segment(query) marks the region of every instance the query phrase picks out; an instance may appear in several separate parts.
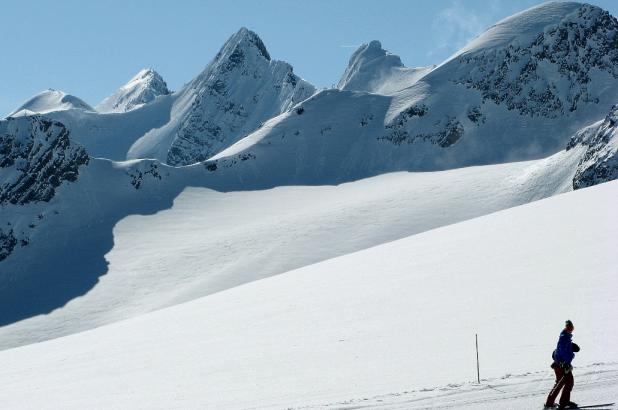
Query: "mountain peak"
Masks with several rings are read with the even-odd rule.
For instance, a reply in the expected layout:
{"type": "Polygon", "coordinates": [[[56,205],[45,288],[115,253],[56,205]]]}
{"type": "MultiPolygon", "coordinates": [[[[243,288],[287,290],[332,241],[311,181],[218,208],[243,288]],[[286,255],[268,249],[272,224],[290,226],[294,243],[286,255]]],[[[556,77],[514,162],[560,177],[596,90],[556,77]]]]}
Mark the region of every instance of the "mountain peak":
{"type": "Polygon", "coordinates": [[[404,66],[399,56],[391,53],[382,48],[381,42],[377,40],[373,40],[368,43],[361,45],[352,55],[349,62],[349,66],[361,63],[365,63],[376,60],[381,60],[381,64],[386,64],[390,66],[402,67],[404,66]]]}
{"type": "Polygon", "coordinates": [[[245,27],[241,27],[234,37],[238,42],[238,44],[246,44],[255,47],[265,59],[270,61],[271,58],[263,42],[259,36],[254,32],[245,27]]]}
{"type": "Polygon", "coordinates": [[[126,112],[142,106],[154,100],[159,96],[163,95],[167,95],[171,93],[162,77],[153,68],[145,68],[140,71],[124,85],[97,105],[97,110],[101,112],[126,112]]]}
{"type": "Polygon", "coordinates": [[[254,32],[245,27],[241,27],[238,31],[229,38],[224,45],[215,58],[215,62],[219,61],[227,65],[227,69],[231,69],[243,61],[248,53],[254,54],[270,62],[271,58],[261,38],[254,32]],[[249,52],[254,49],[253,53],[249,52]]]}
{"type": "Polygon", "coordinates": [[[153,78],[161,78],[161,76],[154,69],[150,68],[142,68],[129,82],[141,79],[153,78]]]}
{"type": "Polygon", "coordinates": [[[456,53],[454,57],[468,53],[483,50],[488,50],[508,46],[509,44],[526,46],[535,40],[538,35],[544,32],[546,28],[558,25],[567,22],[579,23],[583,20],[592,20],[610,14],[598,7],[583,3],[573,2],[563,2],[555,1],[541,4],[510,16],[496,23],[456,53]]]}
{"type": "Polygon", "coordinates": [[[135,143],[127,155],[131,158],[147,157],[157,158],[171,165],[186,165],[206,160],[261,126],[265,121],[288,110],[314,93],[315,88],[294,73],[292,66],[284,61],[272,60],[262,41],[257,34],[243,26],[228,39],[214,58],[201,73],[176,94],[170,122],[165,126],[151,132],[135,143]]]}
{"type": "Polygon", "coordinates": [[[12,117],[24,115],[41,114],[47,113],[55,111],[60,111],[72,109],[77,109],[89,111],[94,111],[94,109],[88,104],[79,98],[59,90],[50,88],[36,95],[31,98],[7,116],[12,117]]]}
{"type": "Polygon", "coordinates": [[[350,58],[348,66],[338,84],[337,88],[350,91],[361,91],[384,94],[390,94],[410,86],[434,67],[412,68],[406,68],[399,57],[382,48],[381,41],[374,40],[363,44],[354,52],[350,58]]]}

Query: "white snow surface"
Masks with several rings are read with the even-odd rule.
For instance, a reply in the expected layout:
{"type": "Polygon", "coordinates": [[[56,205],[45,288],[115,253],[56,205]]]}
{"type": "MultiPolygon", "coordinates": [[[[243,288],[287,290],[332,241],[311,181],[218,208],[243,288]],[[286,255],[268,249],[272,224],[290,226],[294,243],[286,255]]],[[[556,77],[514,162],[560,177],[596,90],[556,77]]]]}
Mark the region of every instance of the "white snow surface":
{"type": "MultiPolygon", "coordinates": [[[[571,190],[573,177],[584,148],[578,147],[540,161],[514,163],[437,172],[387,174],[336,186],[282,186],[262,190],[233,168],[212,174],[201,166],[174,168],[159,166],[160,180],[148,174],[156,164],[150,161],[116,163],[96,159],[80,170],[80,177],[74,186],[63,185],[50,204],[32,204],[17,217],[9,212],[14,230],[28,232],[29,245],[18,249],[2,265],[12,275],[1,277],[10,289],[12,279],[39,290],[47,298],[51,293],[60,295],[76,283],[76,278],[95,281],[83,296],[76,297],[47,314],[34,316],[0,328],[0,348],[8,348],[70,334],[197,298],[252,281],[435,228],[529,202],[571,190]],[[140,173],[144,176],[137,191],[128,181],[140,173]],[[243,191],[232,190],[236,178],[243,191]],[[225,191],[212,190],[219,186],[228,187],[225,191]],[[40,213],[45,216],[41,221],[35,217],[40,213]],[[55,238],[51,244],[44,238],[55,238]]],[[[268,166],[260,172],[273,174],[274,187],[278,184],[281,172],[268,166]]],[[[18,290],[4,289],[5,296],[17,298],[18,290]]],[[[19,302],[15,301],[6,307],[15,309],[19,302]]]]}
{"type": "Polygon", "coordinates": [[[128,82],[98,104],[96,108],[98,112],[126,112],[140,107],[155,100],[157,97],[170,94],[167,85],[159,73],[152,69],[142,69],[128,82]]]}
{"type": "Polygon", "coordinates": [[[108,408],[215,408],[219,409],[350,408],[540,408],[553,382],[549,359],[565,318],[573,320],[577,328],[573,339],[583,348],[574,361],[576,385],[572,399],[589,404],[611,400],[618,386],[618,328],[613,321],[617,307],[615,252],[618,236],[614,205],[618,199],[618,182],[611,182],[419,234],[210,295],[194,301],[79,334],[0,352],[0,402],[7,408],[108,408]],[[474,335],[479,335],[482,384],[476,387],[474,335]]]}
{"type": "Polygon", "coordinates": [[[88,111],[95,111],[92,107],[82,100],[77,97],[66,93],[60,90],[48,89],[34,96],[27,101],[7,116],[7,117],[48,113],[56,111],[61,111],[74,109],[88,111]]]}

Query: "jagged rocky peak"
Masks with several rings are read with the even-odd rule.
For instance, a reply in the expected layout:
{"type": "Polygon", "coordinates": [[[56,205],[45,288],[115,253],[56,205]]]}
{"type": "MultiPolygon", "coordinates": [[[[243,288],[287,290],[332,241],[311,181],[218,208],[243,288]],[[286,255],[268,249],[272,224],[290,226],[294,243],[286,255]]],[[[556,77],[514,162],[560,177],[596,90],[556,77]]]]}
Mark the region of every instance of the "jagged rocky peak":
{"type": "Polygon", "coordinates": [[[246,56],[246,53],[252,51],[254,55],[270,61],[271,58],[261,38],[254,32],[243,26],[238,32],[231,36],[220,51],[215,58],[215,60],[225,60],[230,64],[230,68],[237,64],[242,62],[246,56]]]}
{"type": "Polygon", "coordinates": [[[585,151],[578,165],[576,173],[573,179],[573,189],[579,189],[618,179],[618,105],[614,105],[603,121],[586,128],[577,133],[571,140],[567,146],[567,150],[575,148],[579,146],[585,147],[585,151]]]}
{"type": "Polygon", "coordinates": [[[48,89],[32,97],[18,108],[8,115],[8,117],[14,117],[26,115],[43,114],[55,111],[60,111],[65,110],[76,109],[88,111],[94,111],[94,109],[88,104],[79,98],[59,90],[52,89],[48,89]]]}
{"type": "Polygon", "coordinates": [[[171,141],[165,153],[159,152],[141,151],[140,141],[130,152],[130,157],[155,157],[171,165],[186,165],[205,160],[231,145],[258,127],[267,120],[289,109],[315,92],[315,88],[294,73],[292,66],[285,62],[271,59],[265,45],[256,33],[243,27],[229,38],[205,70],[177,94],[170,124],[147,135],[148,146],[165,147],[166,143],[152,143],[152,141],[171,141]]]}
{"type": "Polygon", "coordinates": [[[36,115],[11,118],[0,122],[0,205],[9,204],[26,204],[31,202],[48,201],[54,197],[56,189],[65,181],[73,182],[77,180],[79,167],[88,163],[89,158],[84,148],[71,141],[69,132],[63,124],[36,115]]]}
{"type": "Polygon", "coordinates": [[[151,68],[141,70],[128,82],[98,104],[96,108],[100,112],[127,112],[155,100],[158,96],[167,95],[171,93],[161,75],[151,68]]]}
{"type": "Polygon", "coordinates": [[[525,115],[555,118],[562,115],[568,115],[582,105],[599,103],[600,82],[618,80],[618,21],[606,11],[598,7],[587,4],[568,2],[553,2],[534,7],[497,23],[459,52],[447,64],[452,70],[449,80],[480,91],[485,100],[489,100],[525,115]]]}
{"type": "Polygon", "coordinates": [[[338,90],[363,91],[384,94],[389,94],[410,86],[434,67],[406,68],[402,62],[400,57],[385,50],[379,41],[374,40],[360,46],[351,56],[347,67],[337,86],[338,90]]]}

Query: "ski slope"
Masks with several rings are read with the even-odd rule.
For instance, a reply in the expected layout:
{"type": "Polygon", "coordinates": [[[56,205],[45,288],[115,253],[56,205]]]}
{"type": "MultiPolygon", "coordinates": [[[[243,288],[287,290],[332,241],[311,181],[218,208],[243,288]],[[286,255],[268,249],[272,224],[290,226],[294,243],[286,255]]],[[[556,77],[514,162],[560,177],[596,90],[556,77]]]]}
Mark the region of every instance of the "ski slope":
{"type": "Polygon", "coordinates": [[[613,206],[618,198],[618,182],[610,182],[423,233],[237,287],[186,303],[83,333],[0,352],[0,401],[6,408],[160,408],[275,409],[288,408],[497,408],[533,408],[541,405],[551,384],[550,354],[566,317],[576,324],[574,339],[583,349],[576,357],[574,400],[607,400],[618,387],[618,329],[614,320],[617,304],[615,251],[618,240],[618,223],[613,206]],[[479,333],[483,387],[475,387],[469,382],[475,379],[474,333],[479,333]]]}
{"type": "Polygon", "coordinates": [[[0,348],[4,349],[74,333],[184,302],[249,282],[435,228],[522,204],[571,190],[572,179],[583,149],[575,148],[544,160],[424,173],[394,173],[334,186],[278,186],[269,188],[244,182],[242,191],[234,190],[235,171],[215,176],[201,166],[178,168],[160,168],[161,180],[147,176],[138,191],[131,185],[127,173],[147,172],[149,162],[123,163],[95,160],[81,171],[80,179],[48,204],[33,204],[20,225],[27,229],[34,219],[37,226],[29,245],[2,263],[10,274],[1,283],[0,318],[5,324],[0,330],[0,348]],[[46,215],[41,221],[34,216],[40,213],[46,215]],[[118,187],[110,193],[109,186],[118,187]]]}

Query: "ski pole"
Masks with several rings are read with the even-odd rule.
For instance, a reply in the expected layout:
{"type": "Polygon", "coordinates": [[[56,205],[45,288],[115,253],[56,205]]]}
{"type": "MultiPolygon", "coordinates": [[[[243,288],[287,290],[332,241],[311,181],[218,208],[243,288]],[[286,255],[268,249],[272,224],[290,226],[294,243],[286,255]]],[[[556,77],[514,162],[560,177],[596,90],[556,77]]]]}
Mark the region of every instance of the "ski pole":
{"type": "Polygon", "coordinates": [[[565,372],[561,379],[560,379],[552,389],[550,392],[550,396],[551,396],[555,393],[554,392],[562,383],[567,374],[566,372],[565,372]]]}

